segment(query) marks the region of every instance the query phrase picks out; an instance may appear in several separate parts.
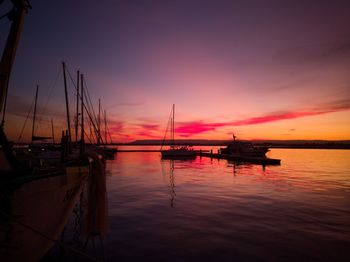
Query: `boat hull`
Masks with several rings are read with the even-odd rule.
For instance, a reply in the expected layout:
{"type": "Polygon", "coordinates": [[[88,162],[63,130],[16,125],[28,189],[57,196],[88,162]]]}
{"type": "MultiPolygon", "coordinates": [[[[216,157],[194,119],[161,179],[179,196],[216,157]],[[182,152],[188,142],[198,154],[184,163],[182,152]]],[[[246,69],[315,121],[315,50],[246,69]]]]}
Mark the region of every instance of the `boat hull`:
{"type": "Polygon", "coordinates": [[[9,205],[8,212],[1,210],[5,222],[2,221],[0,228],[0,261],[36,261],[46,254],[59,238],[78,200],[84,184],[88,177],[90,166],[81,166],[79,167],[66,167],[65,174],[44,177],[26,182],[12,193],[9,197],[9,205]]]}
{"type": "Polygon", "coordinates": [[[164,159],[168,159],[185,158],[195,158],[196,156],[196,152],[192,150],[175,150],[169,149],[171,150],[167,150],[161,151],[162,158],[164,159]]]}

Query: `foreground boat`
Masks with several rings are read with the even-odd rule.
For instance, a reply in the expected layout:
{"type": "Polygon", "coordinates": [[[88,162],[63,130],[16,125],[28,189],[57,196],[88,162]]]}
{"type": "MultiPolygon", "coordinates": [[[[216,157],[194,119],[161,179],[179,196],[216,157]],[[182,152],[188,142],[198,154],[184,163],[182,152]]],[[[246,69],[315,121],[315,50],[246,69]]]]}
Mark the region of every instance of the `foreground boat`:
{"type": "Polygon", "coordinates": [[[1,261],[36,261],[46,254],[51,247],[59,240],[60,235],[70,216],[79,198],[80,194],[89,174],[89,165],[81,166],[65,167],[61,170],[57,170],[50,172],[47,170],[40,170],[41,174],[21,177],[13,180],[2,189],[8,191],[13,190],[13,192],[7,192],[7,194],[1,194],[1,203],[2,207],[0,211],[1,222],[0,227],[0,255],[1,261]]]}
{"type": "MultiPolygon", "coordinates": [[[[86,181],[92,173],[92,168],[95,163],[96,159],[80,152],[79,156],[67,155],[70,150],[70,135],[62,136],[61,152],[50,150],[43,151],[42,147],[37,153],[30,150],[14,149],[12,145],[8,140],[4,130],[4,117],[0,126],[0,261],[38,261],[57,241],[77,201],[86,181]]],[[[1,60],[0,67],[0,114],[5,117],[6,103],[10,75],[25,15],[31,7],[27,1],[12,0],[13,8],[7,15],[11,22],[11,26],[1,60]]]]}

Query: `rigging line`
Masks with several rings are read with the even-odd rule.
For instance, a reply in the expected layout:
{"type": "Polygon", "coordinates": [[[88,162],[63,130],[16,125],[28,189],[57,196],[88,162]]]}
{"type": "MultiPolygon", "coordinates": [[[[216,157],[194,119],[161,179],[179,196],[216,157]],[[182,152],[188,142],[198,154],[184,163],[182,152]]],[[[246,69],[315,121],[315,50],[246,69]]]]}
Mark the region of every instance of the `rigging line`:
{"type": "Polygon", "coordinates": [[[47,240],[52,242],[58,244],[60,247],[65,248],[75,253],[80,255],[93,261],[100,261],[99,259],[92,257],[88,254],[77,249],[73,247],[69,246],[58,240],[56,240],[50,237],[36,229],[26,224],[19,221],[18,221],[8,214],[0,210],[0,214],[8,218],[12,222],[17,224],[42,237],[47,240]]]}
{"type": "Polygon", "coordinates": [[[72,77],[72,76],[66,64],[66,70],[71,81],[75,88],[76,93],[73,95],[77,95],[77,91],[78,89],[77,85],[72,77]]]}
{"type": "Polygon", "coordinates": [[[90,96],[88,87],[87,86],[86,80],[84,77],[84,83],[83,83],[85,87],[86,92],[84,92],[84,95],[87,94],[87,97],[86,102],[87,100],[89,104],[90,102],[91,109],[90,109],[94,118],[95,121],[95,123],[94,122],[93,120],[91,120],[93,118],[91,118],[89,119],[93,122],[92,123],[94,128],[94,130],[96,133],[97,135],[97,130],[98,130],[96,126],[96,125],[94,124],[98,122],[97,119],[96,115],[94,111],[90,96]]]}
{"type": "Polygon", "coordinates": [[[26,118],[22,127],[22,129],[18,138],[18,143],[21,141],[24,130],[27,122],[29,118],[29,116],[32,110],[35,100],[35,98],[32,102],[32,103],[28,112],[26,118]]]}
{"type": "Polygon", "coordinates": [[[113,143],[111,135],[109,128],[108,122],[107,124],[107,131],[110,141],[111,145],[113,143]]]}
{"type": "Polygon", "coordinates": [[[165,144],[166,137],[169,129],[169,124],[171,123],[172,117],[172,112],[171,110],[167,125],[164,137],[162,143],[161,149],[159,150],[163,150],[162,149],[165,144]]]}
{"type": "MultiPolygon", "coordinates": [[[[85,77],[84,79],[84,93],[85,101],[88,103],[84,103],[84,109],[85,109],[92,124],[95,132],[96,134],[97,130],[93,120],[95,120],[97,123],[97,118],[93,109],[93,108],[89,92],[86,82],[85,77]],[[93,117],[91,115],[92,113],[93,117]]],[[[76,90],[77,90],[77,88],[71,75],[68,69],[67,71],[69,76],[76,90]]],[[[79,94],[79,95],[81,99],[81,94],[79,94]]]]}
{"type": "MultiPolygon", "coordinates": [[[[94,124],[93,120],[91,116],[91,113],[89,112],[87,107],[85,103],[83,103],[84,107],[85,110],[89,118],[90,122],[91,122],[94,129],[95,133],[97,133],[97,129],[95,123],[94,124]]],[[[85,95],[85,92],[84,93],[85,95]]]]}
{"type": "Polygon", "coordinates": [[[87,138],[87,139],[90,143],[91,144],[92,144],[92,140],[90,138],[88,133],[84,130],[85,138],[83,139],[87,138]]]}
{"type": "Polygon", "coordinates": [[[45,112],[46,112],[47,107],[53,93],[53,91],[56,86],[58,80],[61,75],[62,71],[61,68],[58,72],[56,77],[53,83],[53,85],[51,85],[48,96],[46,101],[45,106],[44,106],[42,111],[45,112]]]}
{"type": "Polygon", "coordinates": [[[97,124],[97,118],[95,113],[93,109],[93,104],[92,106],[91,98],[90,96],[88,87],[86,82],[86,78],[84,78],[84,84],[86,91],[89,103],[91,104],[92,111],[94,118],[94,119],[96,122],[97,124]]]}
{"type": "MultiPolygon", "coordinates": [[[[94,110],[92,110],[87,97],[86,92],[84,92],[84,95],[86,103],[84,103],[84,107],[89,117],[90,122],[93,123],[94,120],[93,119],[91,115],[91,112],[94,110]]],[[[94,132],[96,132],[95,127],[94,128],[94,132]]]]}
{"type": "Polygon", "coordinates": [[[0,20],[5,18],[6,17],[7,17],[11,14],[12,10],[11,8],[11,10],[4,14],[5,15],[0,16],[0,20]]]}

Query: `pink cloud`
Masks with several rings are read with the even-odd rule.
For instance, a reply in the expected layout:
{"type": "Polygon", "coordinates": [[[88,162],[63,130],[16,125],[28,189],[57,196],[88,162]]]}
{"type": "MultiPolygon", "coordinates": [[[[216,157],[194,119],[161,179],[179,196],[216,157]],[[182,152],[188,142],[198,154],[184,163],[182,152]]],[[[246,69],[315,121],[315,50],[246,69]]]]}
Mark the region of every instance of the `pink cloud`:
{"type": "Polygon", "coordinates": [[[324,114],[341,111],[348,110],[350,109],[350,100],[345,99],[343,100],[335,101],[330,103],[324,104],[318,109],[314,109],[306,111],[293,111],[287,112],[271,113],[266,115],[248,118],[234,121],[230,122],[226,122],[206,123],[202,121],[196,121],[184,123],[180,123],[177,127],[175,132],[184,137],[188,137],[192,135],[216,130],[218,128],[228,126],[242,126],[249,125],[262,124],[279,121],[304,117],[324,114]]]}
{"type": "Polygon", "coordinates": [[[185,137],[189,135],[190,134],[197,134],[209,131],[216,130],[216,128],[228,125],[228,123],[205,123],[202,121],[194,121],[196,122],[183,123],[176,127],[175,132],[180,134],[180,135],[185,137]]]}
{"type": "Polygon", "coordinates": [[[307,112],[288,112],[275,114],[265,115],[267,116],[253,117],[228,123],[228,125],[233,126],[251,125],[256,124],[262,124],[270,122],[280,121],[282,120],[293,119],[308,116],[318,115],[332,112],[334,111],[327,110],[325,111],[319,111],[311,112],[313,111],[307,112]]]}
{"type": "Polygon", "coordinates": [[[159,125],[153,124],[144,124],[140,125],[143,129],[153,131],[158,131],[159,129],[159,125]]]}
{"type": "Polygon", "coordinates": [[[140,136],[150,138],[160,139],[159,135],[155,135],[146,131],[141,131],[139,132],[135,135],[140,136]]]}
{"type": "Polygon", "coordinates": [[[124,122],[120,121],[110,121],[109,125],[109,129],[112,133],[115,132],[117,133],[122,131],[124,126],[124,122]]]}

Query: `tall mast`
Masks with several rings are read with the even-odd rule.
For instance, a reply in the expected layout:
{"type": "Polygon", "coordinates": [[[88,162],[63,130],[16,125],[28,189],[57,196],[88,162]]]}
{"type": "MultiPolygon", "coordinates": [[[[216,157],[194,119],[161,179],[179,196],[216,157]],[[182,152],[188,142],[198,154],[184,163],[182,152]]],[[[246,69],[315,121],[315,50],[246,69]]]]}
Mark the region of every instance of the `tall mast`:
{"type": "Polygon", "coordinates": [[[90,119],[89,123],[90,137],[90,143],[93,144],[93,136],[92,123],[91,125],[92,121],[90,119]]]}
{"type": "Polygon", "coordinates": [[[80,73],[78,69],[77,74],[77,82],[76,89],[77,93],[76,102],[76,114],[75,131],[75,141],[77,144],[78,140],[78,134],[79,118],[79,87],[80,89],[79,81],[80,75],[79,77],[80,73]]]}
{"type": "Polygon", "coordinates": [[[68,139],[69,149],[70,147],[71,137],[70,120],[69,106],[68,95],[67,88],[66,71],[66,67],[65,62],[62,62],[63,69],[64,83],[65,95],[66,107],[67,121],[68,135],[68,139]]]}
{"type": "Polygon", "coordinates": [[[101,118],[100,114],[101,114],[100,98],[99,100],[99,104],[98,119],[98,133],[97,144],[100,145],[101,134],[100,131],[101,118]]]}
{"type": "Polygon", "coordinates": [[[53,144],[55,144],[54,131],[53,119],[51,119],[52,134],[52,140],[53,144]]]}
{"type": "Polygon", "coordinates": [[[104,120],[105,128],[104,126],[105,140],[105,144],[107,144],[107,121],[106,114],[106,110],[104,110],[104,120]]]}
{"type": "Polygon", "coordinates": [[[37,85],[36,90],[35,100],[34,107],[33,117],[32,130],[32,136],[31,141],[33,144],[34,136],[35,127],[36,113],[37,101],[38,97],[38,93],[39,85],[37,85]]]}
{"type": "Polygon", "coordinates": [[[175,104],[173,104],[173,108],[172,112],[173,110],[172,123],[172,144],[175,145],[175,134],[174,136],[175,130],[175,125],[174,127],[175,121],[174,122],[175,112],[175,104]]]}
{"type": "MultiPolygon", "coordinates": [[[[80,148],[80,154],[83,154],[84,152],[85,143],[84,140],[84,85],[83,74],[81,74],[81,82],[80,80],[81,88],[81,131],[80,148]]],[[[79,85],[78,88],[79,90],[79,85]]]]}
{"type": "Polygon", "coordinates": [[[23,26],[24,18],[28,11],[31,7],[27,1],[12,1],[14,7],[7,15],[10,21],[12,22],[10,31],[7,38],[6,44],[3,51],[0,63],[0,112],[3,112],[2,118],[1,127],[3,127],[6,107],[6,101],[8,86],[12,68],[14,62],[15,56],[19,41],[20,36],[23,26]]]}
{"type": "MultiPolygon", "coordinates": [[[[12,170],[18,167],[16,159],[13,153],[11,145],[9,143],[3,128],[4,124],[8,86],[9,81],[12,68],[22,29],[25,16],[28,11],[31,7],[27,1],[11,1],[14,5],[13,9],[7,14],[8,18],[12,21],[11,28],[7,38],[6,43],[2,55],[0,63],[0,114],[2,111],[2,120],[0,126],[0,144],[1,146],[8,164],[8,167],[4,169],[12,170]]],[[[0,5],[1,3],[4,1],[0,1],[0,5]]]]}

